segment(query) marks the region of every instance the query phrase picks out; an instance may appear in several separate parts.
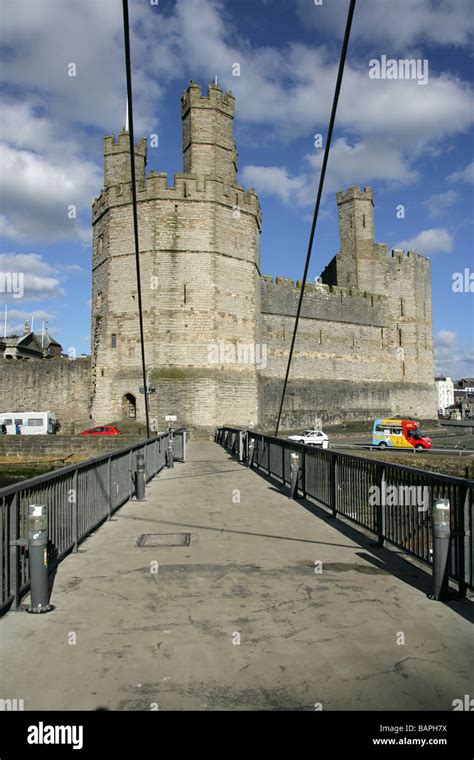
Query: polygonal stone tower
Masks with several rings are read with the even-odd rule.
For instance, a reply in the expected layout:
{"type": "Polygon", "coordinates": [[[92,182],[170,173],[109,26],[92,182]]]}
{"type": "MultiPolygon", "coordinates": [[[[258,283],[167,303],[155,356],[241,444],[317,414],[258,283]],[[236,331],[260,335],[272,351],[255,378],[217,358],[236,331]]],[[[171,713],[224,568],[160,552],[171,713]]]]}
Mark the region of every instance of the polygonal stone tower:
{"type": "MultiPolygon", "coordinates": [[[[232,93],[225,93],[216,85],[210,85],[204,97],[198,84],[191,84],[182,97],[184,173],[175,175],[174,185],[169,188],[166,174],[152,172],[145,176],[147,141],[143,140],[135,146],[144,328],[149,381],[157,390],[150,397],[150,415],[162,431],[166,414],[177,414],[179,424],[208,429],[220,423],[245,424],[258,421],[258,376],[251,352],[259,342],[261,208],[254,190],[245,191],[237,180],[237,154],[233,134],[235,103],[232,93]],[[235,361],[245,353],[249,361],[235,361]]],[[[142,383],[132,214],[128,132],[121,132],[117,143],[113,136],[105,138],[104,161],[105,176],[103,192],[93,204],[93,289],[92,304],[93,418],[99,423],[136,415],[140,419],[144,418],[144,396],[138,391],[142,383]]]]}

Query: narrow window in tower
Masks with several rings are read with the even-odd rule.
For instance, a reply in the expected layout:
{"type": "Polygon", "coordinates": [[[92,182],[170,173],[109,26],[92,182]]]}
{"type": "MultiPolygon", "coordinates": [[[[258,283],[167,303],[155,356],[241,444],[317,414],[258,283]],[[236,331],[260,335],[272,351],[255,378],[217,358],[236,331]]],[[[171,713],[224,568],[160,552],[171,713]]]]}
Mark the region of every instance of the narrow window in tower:
{"type": "Polygon", "coordinates": [[[104,374],[104,369],[101,369],[101,375],[103,378],[104,374]]]}
{"type": "Polygon", "coordinates": [[[404,378],[405,376],[405,361],[403,361],[402,364],[402,372],[404,378]]]}
{"type": "Polygon", "coordinates": [[[116,334],[112,334],[111,337],[111,347],[112,349],[116,349],[117,345],[117,336],[116,334]]]}
{"type": "Polygon", "coordinates": [[[400,301],[400,316],[403,317],[404,315],[404,305],[403,298],[401,298],[400,301]]]}
{"type": "Polygon", "coordinates": [[[350,225],[351,229],[353,225],[352,222],[352,215],[350,215],[350,225]]]}
{"type": "Polygon", "coordinates": [[[400,327],[398,330],[398,336],[399,346],[402,346],[402,331],[400,327]]]}
{"type": "Polygon", "coordinates": [[[319,343],[322,344],[323,340],[323,336],[322,329],[320,329],[319,334],[319,343]]]}
{"type": "Polygon", "coordinates": [[[364,229],[366,225],[365,214],[363,214],[363,220],[362,218],[363,224],[364,229]]]}
{"type": "Polygon", "coordinates": [[[183,197],[186,198],[187,196],[187,186],[185,181],[184,186],[183,193],[183,197]]]}
{"type": "Polygon", "coordinates": [[[97,311],[100,311],[102,306],[102,292],[98,292],[97,297],[96,303],[96,307],[97,311]]]}
{"type": "Polygon", "coordinates": [[[97,240],[97,255],[100,256],[102,255],[103,251],[103,235],[99,235],[98,239],[97,240]]]}
{"type": "Polygon", "coordinates": [[[186,284],[184,284],[183,289],[183,301],[185,305],[187,301],[187,288],[186,284]]]}

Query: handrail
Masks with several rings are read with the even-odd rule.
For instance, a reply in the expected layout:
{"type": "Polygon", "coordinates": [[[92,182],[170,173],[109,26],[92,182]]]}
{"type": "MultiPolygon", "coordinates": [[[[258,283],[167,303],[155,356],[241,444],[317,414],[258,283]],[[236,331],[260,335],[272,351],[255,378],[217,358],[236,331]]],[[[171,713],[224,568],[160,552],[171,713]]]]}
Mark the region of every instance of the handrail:
{"type": "Polygon", "coordinates": [[[27,483],[29,488],[46,483],[59,475],[63,476],[106,460],[112,459],[141,447],[145,444],[154,442],[157,439],[161,439],[169,437],[167,433],[162,433],[152,438],[143,440],[98,456],[59,468],[51,472],[42,474],[26,480],[20,481],[14,484],[0,488],[0,500],[3,496],[7,496],[24,489],[27,483]]]}

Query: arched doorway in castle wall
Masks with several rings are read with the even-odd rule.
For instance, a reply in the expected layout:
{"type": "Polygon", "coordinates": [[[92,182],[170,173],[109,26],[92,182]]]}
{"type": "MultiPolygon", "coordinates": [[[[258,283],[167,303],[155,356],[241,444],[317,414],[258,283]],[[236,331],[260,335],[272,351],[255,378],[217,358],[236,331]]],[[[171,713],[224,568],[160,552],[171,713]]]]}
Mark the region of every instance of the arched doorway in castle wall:
{"type": "Polygon", "coordinates": [[[122,417],[136,419],[136,397],[132,394],[128,393],[123,396],[122,401],[122,417]]]}

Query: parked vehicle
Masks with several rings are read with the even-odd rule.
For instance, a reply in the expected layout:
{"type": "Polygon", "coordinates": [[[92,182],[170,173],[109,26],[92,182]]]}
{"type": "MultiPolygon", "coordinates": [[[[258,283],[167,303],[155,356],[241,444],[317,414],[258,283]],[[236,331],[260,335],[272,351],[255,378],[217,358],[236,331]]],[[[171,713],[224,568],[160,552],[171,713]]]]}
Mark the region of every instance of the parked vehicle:
{"type": "Polygon", "coordinates": [[[116,427],[112,426],[98,426],[93,428],[85,430],[80,433],[82,435],[119,435],[122,433],[116,427]]]}
{"type": "Polygon", "coordinates": [[[323,432],[319,430],[305,430],[298,434],[288,436],[288,439],[294,441],[304,444],[314,446],[319,446],[323,448],[328,448],[329,442],[328,436],[323,432]]]}
{"type": "Polygon", "coordinates": [[[7,434],[16,434],[18,427],[21,435],[42,435],[56,433],[60,426],[59,422],[54,412],[48,411],[46,412],[9,412],[0,414],[0,425],[5,424],[7,434]]]}
{"type": "Polygon", "coordinates": [[[400,420],[379,418],[374,421],[372,439],[372,445],[376,445],[382,448],[393,447],[398,448],[432,449],[432,440],[424,434],[416,421],[404,419],[400,420]]]}

